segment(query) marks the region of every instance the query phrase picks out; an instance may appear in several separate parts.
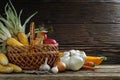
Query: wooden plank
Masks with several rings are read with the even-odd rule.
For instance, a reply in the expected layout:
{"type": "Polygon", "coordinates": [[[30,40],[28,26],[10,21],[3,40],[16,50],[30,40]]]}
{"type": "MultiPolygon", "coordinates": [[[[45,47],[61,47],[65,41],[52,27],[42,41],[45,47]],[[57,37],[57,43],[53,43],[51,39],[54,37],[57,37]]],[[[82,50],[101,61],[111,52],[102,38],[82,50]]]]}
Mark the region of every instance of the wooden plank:
{"type": "MultiPolygon", "coordinates": [[[[120,2],[119,0],[58,0],[60,1],[56,0],[40,0],[35,2],[120,2]]],[[[16,2],[34,2],[30,0],[31,1],[25,0],[20,0],[16,2]]],[[[10,0],[13,1],[14,3],[14,0],[10,0]]],[[[3,0],[5,1],[6,1],[8,0],[3,0]]],[[[1,0],[1,1],[2,1],[2,0],[1,0]]]]}
{"type": "Polygon", "coordinates": [[[57,3],[39,3],[35,5],[37,6],[28,5],[26,8],[30,7],[35,9],[40,12],[39,13],[36,17],[37,20],[42,22],[51,23],[71,23],[75,24],[80,23],[120,23],[119,20],[120,22],[119,14],[120,16],[119,8],[120,10],[120,5],[117,3],[89,3],[90,2],[86,3],[87,2],[83,3],[77,2],[61,3],[55,2],[57,3]]]}
{"type": "Polygon", "coordinates": [[[94,71],[99,73],[99,72],[103,73],[101,72],[106,73],[110,73],[108,72],[113,73],[119,73],[120,72],[120,68],[119,70],[120,66],[118,65],[110,65],[112,66],[107,65],[104,65],[100,66],[96,66],[96,71],[94,71]]]}
{"type": "Polygon", "coordinates": [[[25,73],[18,74],[12,73],[14,74],[0,74],[0,80],[9,80],[7,79],[12,80],[64,80],[62,79],[67,80],[80,80],[78,79],[83,80],[94,80],[92,79],[97,80],[119,80],[120,78],[120,65],[99,65],[101,66],[96,66],[97,69],[94,71],[87,70],[71,71],[66,71],[62,73],[54,74],[38,74],[40,75],[32,74],[23,74],[25,73]]]}
{"type": "MultiPolygon", "coordinates": [[[[67,2],[64,0],[63,1],[63,2],[56,1],[54,2],[48,0],[48,2],[40,1],[42,0],[34,1],[23,0],[15,1],[17,0],[12,0],[13,3],[18,12],[21,10],[19,9],[23,9],[22,21],[24,21],[28,16],[32,14],[36,11],[40,12],[32,19],[33,22],[33,20],[38,24],[42,23],[40,22],[51,23],[71,23],[75,24],[82,23],[120,23],[120,2],[119,4],[118,0],[109,0],[111,1],[107,0],[109,2],[104,2],[105,0],[98,0],[103,2],[94,2],[96,0],[92,0],[94,1],[90,3],[91,2],[79,2],[79,0],[75,2],[67,2]]],[[[1,4],[2,6],[0,7],[3,7],[3,4],[1,4]]],[[[5,1],[2,2],[5,3],[5,1]]],[[[2,11],[3,13],[3,10],[2,11]]]]}
{"type": "Polygon", "coordinates": [[[120,34],[120,24],[55,24],[53,25],[54,31],[54,33],[50,34],[49,35],[49,36],[54,38],[62,45],[76,45],[83,46],[81,45],[86,46],[109,46],[107,47],[116,46],[120,46],[119,40],[120,42],[120,36],[119,38],[120,34]]]}

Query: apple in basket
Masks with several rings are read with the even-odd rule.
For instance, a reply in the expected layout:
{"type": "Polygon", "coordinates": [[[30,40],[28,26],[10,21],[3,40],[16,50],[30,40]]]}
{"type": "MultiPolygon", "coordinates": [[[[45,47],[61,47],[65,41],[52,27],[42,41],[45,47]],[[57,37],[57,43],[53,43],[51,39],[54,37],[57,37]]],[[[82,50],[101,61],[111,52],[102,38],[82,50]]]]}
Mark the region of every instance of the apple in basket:
{"type": "Polygon", "coordinates": [[[52,38],[48,39],[50,38],[44,40],[44,44],[56,44],[58,42],[54,39],[50,39],[52,38]]]}

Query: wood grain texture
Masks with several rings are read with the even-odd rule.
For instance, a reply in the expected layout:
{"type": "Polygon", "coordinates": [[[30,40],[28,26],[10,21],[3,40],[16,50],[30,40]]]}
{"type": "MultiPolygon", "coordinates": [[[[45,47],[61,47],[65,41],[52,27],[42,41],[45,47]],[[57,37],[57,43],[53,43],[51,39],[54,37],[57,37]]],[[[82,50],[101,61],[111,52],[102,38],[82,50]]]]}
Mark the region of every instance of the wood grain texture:
{"type": "Polygon", "coordinates": [[[83,24],[90,23],[111,23],[109,24],[114,23],[112,24],[120,23],[120,5],[117,3],[102,3],[96,2],[92,3],[86,2],[80,3],[82,2],[62,2],[58,3],[60,2],[48,3],[41,3],[37,2],[39,3],[33,3],[37,6],[31,5],[33,6],[29,5],[25,7],[27,8],[25,8],[27,12],[29,12],[28,14],[30,14],[30,8],[31,9],[38,11],[39,11],[39,13],[35,18],[38,24],[41,22],[56,24],[62,24],[66,23],[71,24],[76,24],[85,23],[83,24]]]}
{"type": "Polygon", "coordinates": [[[120,78],[120,74],[119,76],[120,70],[120,65],[99,65],[101,66],[96,66],[96,70],[94,71],[87,70],[71,71],[65,71],[64,73],[52,74],[43,74],[45,75],[41,74],[37,74],[39,75],[33,74],[23,74],[25,73],[18,74],[12,73],[14,74],[0,74],[0,80],[119,80],[120,78]]]}
{"type": "MultiPolygon", "coordinates": [[[[119,0],[60,0],[58,1],[58,0],[39,0],[39,1],[36,0],[35,2],[120,2],[119,0]]],[[[17,2],[33,2],[33,0],[19,0],[19,1],[17,1],[17,2]]],[[[4,1],[8,1],[8,0],[4,0],[4,1]]],[[[14,1],[14,0],[11,0],[11,1],[14,1]]],[[[16,1],[15,1],[16,2],[16,1]]]]}
{"type": "Polygon", "coordinates": [[[78,45],[99,46],[119,46],[120,44],[120,27],[119,27],[120,25],[118,24],[54,24],[53,26],[54,30],[54,34],[53,32],[50,36],[56,38],[60,44],[68,45],[71,44],[78,45]]]}
{"type": "MultiPolygon", "coordinates": [[[[35,20],[37,24],[40,24],[42,22],[55,24],[56,23],[61,23],[59,24],[67,23],[71,23],[75,24],[82,23],[113,23],[120,23],[120,6],[118,0],[117,0],[113,2],[113,0],[107,0],[109,2],[104,2],[105,0],[97,0],[102,2],[95,2],[94,0],[91,2],[79,2],[80,0],[72,2],[71,2],[68,0],[68,2],[64,0],[62,2],[49,0],[41,1],[42,0],[35,1],[21,0],[17,1],[15,0],[11,0],[15,6],[18,12],[21,10],[19,9],[23,9],[23,16],[22,21],[24,21],[28,16],[32,14],[36,11],[40,12],[31,20],[35,20]]],[[[5,3],[5,1],[2,2],[5,3]]],[[[3,8],[3,3],[2,6],[3,8]]],[[[91,0],[87,0],[89,1],[91,0]]]]}

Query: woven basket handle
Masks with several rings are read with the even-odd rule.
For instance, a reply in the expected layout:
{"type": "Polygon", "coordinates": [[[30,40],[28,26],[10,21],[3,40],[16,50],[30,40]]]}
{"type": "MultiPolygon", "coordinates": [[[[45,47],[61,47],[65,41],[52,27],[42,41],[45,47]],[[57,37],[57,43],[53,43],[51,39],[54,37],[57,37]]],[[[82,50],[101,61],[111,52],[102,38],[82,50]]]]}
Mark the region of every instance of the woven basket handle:
{"type": "Polygon", "coordinates": [[[30,25],[30,54],[33,54],[34,52],[34,29],[35,27],[34,22],[31,22],[30,25]]]}

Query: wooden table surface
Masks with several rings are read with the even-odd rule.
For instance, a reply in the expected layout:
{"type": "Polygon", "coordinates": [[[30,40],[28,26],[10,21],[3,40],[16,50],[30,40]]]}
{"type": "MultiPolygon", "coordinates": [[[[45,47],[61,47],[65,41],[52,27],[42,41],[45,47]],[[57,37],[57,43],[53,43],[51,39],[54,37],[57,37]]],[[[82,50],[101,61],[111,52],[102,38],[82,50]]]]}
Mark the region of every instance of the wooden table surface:
{"type": "Polygon", "coordinates": [[[62,73],[54,74],[47,74],[49,73],[45,74],[34,74],[20,73],[14,74],[16,73],[8,74],[0,74],[0,80],[120,80],[120,65],[99,65],[101,66],[96,66],[96,70],[95,71],[85,70],[81,70],[73,72],[74,71],[66,71],[62,73]]]}

